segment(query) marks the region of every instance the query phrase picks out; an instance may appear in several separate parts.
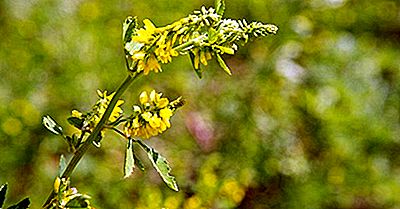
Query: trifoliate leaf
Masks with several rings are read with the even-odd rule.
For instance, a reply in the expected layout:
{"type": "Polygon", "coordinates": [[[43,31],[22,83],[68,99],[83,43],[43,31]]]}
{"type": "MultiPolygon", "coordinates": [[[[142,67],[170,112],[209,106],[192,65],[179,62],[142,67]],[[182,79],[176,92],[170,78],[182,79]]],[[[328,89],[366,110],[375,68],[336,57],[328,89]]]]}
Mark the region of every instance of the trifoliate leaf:
{"type": "Polygon", "coordinates": [[[29,198],[26,198],[24,199],[15,205],[9,207],[6,209],[25,209],[29,208],[30,202],[29,198]]]}
{"type": "Polygon", "coordinates": [[[48,115],[43,117],[42,122],[46,129],[47,129],[51,132],[56,135],[62,135],[63,131],[61,126],[57,124],[57,122],[48,115]]]}
{"type": "Polygon", "coordinates": [[[133,172],[135,165],[134,151],[133,147],[133,143],[131,139],[129,139],[127,143],[127,146],[125,154],[124,169],[124,178],[128,178],[133,172]]]}
{"type": "Polygon", "coordinates": [[[0,207],[1,209],[5,200],[5,197],[7,189],[7,184],[3,184],[0,188],[0,207]]]}
{"type": "Polygon", "coordinates": [[[60,157],[59,168],[59,175],[57,176],[61,177],[62,175],[62,174],[67,166],[67,162],[64,156],[65,155],[61,155],[60,157]]]}
{"type": "Polygon", "coordinates": [[[222,69],[229,75],[233,75],[232,74],[229,68],[226,64],[222,58],[219,54],[216,54],[217,60],[222,69]]]}
{"type": "Polygon", "coordinates": [[[157,152],[154,148],[150,147],[142,142],[140,140],[139,143],[143,149],[147,152],[148,156],[148,157],[152,163],[153,166],[159,174],[163,180],[169,188],[175,191],[179,191],[177,183],[175,179],[175,177],[170,175],[170,171],[171,169],[166,159],[157,152]]]}
{"type": "Polygon", "coordinates": [[[215,2],[215,6],[216,12],[217,14],[222,16],[224,14],[225,8],[225,4],[224,0],[216,0],[215,2]]]}

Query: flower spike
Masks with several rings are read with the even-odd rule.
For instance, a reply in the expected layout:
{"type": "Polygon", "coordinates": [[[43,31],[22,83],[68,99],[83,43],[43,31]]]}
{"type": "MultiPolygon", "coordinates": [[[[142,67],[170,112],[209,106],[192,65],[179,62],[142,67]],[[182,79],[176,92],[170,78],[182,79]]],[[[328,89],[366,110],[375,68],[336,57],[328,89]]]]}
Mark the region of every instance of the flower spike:
{"type": "MultiPolygon", "coordinates": [[[[142,28],[132,27],[125,26],[124,29],[128,27],[131,30],[123,33],[132,36],[125,39],[125,49],[127,54],[127,58],[131,63],[129,70],[135,69],[137,73],[143,72],[144,76],[152,72],[161,72],[161,64],[170,63],[175,56],[189,54],[194,70],[201,79],[202,71],[199,65],[207,65],[209,60],[213,57],[217,57],[217,61],[221,67],[227,74],[231,75],[231,72],[221,57],[222,54],[226,54],[233,55],[238,48],[238,45],[245,45],[250,39],[277,33],[278,27],[272,24],[266,24],[259,22],[253,22],[249,23],[245,20],[224,19],[222,16],[225,10],[225,4],[223,0],[216,0],[215,5],[216,9],[203,7],[199,10],[190,15],[164,27],[157,27],[148,19],[143,20],[144,25],[142,28]]],[[[131,16],[124,22],[134,22],[131,16]]]]}

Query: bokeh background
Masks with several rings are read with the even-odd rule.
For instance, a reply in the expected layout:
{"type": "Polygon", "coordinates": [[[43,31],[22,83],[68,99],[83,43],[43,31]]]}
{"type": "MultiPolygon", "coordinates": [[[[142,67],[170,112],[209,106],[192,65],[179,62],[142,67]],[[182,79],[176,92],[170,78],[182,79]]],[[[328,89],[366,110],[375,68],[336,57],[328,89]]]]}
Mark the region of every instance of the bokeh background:
{"type": "MultiPolygon", "coordinates": [[[[169,160],[181,190],[178,194],[168,189],[147,161],[143,160],[148,168],[144,173],[137,170],[133,177],[123,179],[123,161],[125,141],[112,133],[108,134],[100,149],[92,147],[72,176],[72,184],[81,192],[92,196],[92,204],[97,208],[184,208],[188,209],[205,208],[307,208],[311,209],[336,208],[351,209],[400,208],[400,2],[395,0],[370,1],[366,0],[227,0],[225,17],[277,24],[280,29],[277,35],[255,40],[239,50],[237,55],[224,57],[234,73],[230,78],[214,63],[207,66],[204,78],[199,80],[193,71],[188,57],[179,57],[163,68],[165,72],[144,77],[134,84],[124,96],[126,103],[123,107],[128,113],[141,91],[154,88],[172,98],[182,95],[188,102],[173,119],[173,127],[164,134],[147,142],[153,146],[169,160]]],[[[121,39],[122,22],[128,14],[138,16],[139,20],[149,18],[160,27],[185,16],[204,5],[213,6],[213,0],[196,1],[178,0],[61,0],[1,0],[0,5],[0,183],[9,182],[8,205],[28,195],[32,201],[32,208],[39,208],[50,192],[61,153],[69,157],[66,143],[42,128],[41,117],[48,113],[70,133],[76,131],[65,122],[72,109],[88,110],[96,100],[96,89],[113,91],[126,76],[121,39]]]]}

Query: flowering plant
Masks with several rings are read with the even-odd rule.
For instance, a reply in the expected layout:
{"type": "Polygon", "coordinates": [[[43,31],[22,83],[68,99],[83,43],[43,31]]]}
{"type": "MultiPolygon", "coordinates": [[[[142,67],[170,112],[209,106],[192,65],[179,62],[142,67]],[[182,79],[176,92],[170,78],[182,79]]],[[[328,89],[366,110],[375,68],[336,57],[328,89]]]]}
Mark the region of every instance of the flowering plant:
{"type": "Polygon", "coordinates": [[[249,23],[245,20],[235,20],[223,18],[225,4],[223,0],[216,0],[215,9],[203,7],[188,16],[163,27],[157,27],[148,19],[143,20],[143,26],[139,26],[137,17],[129,17],[124,21],[122,35],[125,54],[125,58],[128,74],[126,78],[115,92],[97,91],[99,99],[87,112],[74,110],[67,120],[77,131],[69,135],[65,134],[62,127],[50,116],[43,117],[43,125],[51,132],[62,137],[67,143],[72,156],[68,163],[65,157],[61,155],[59,174],[55,179],[52,191],[42,208],[93,208],[89,201],[90,197],[79,193],[76,188],[70,187],[70,176],[86,152],[92,144],[97,148],[101,147],[101,142],[106,136],[106,131],[114,131],[127,142],[125,154],[124,171],[124,178],[129,177],[136,166],[143,171],[144,167],[136,152],[136,147],[143,149],[154,167],[168,187],[175,191],[179,190],[175,177],[170,174],[170,167],[166,159],[153,148],[146,144],[143,140],[159,135],[171,127],[171,118],[184,103],[182,96],[175,99],[169,99],[154,90],[149,92],[143,91],[139,96],[139,103],[134,105],[132,114],[126,115],[121,107],[125,102],[120,98],[134,80],[143,75],[145,76],[152,72],[157,73],[162,71],[162,65],[169,63],[176,57],[180,55],[188,55],[197,74],[201,79],[203,72],[201,65],[206,66],[212,58],[216,58],[217,62],[226,73],[232,75],[231,71],[225,63],[222,57],[223,54],[233,55],[240,45],[247,43],[250,39],[277,33],[277,26],[258,22],[249,23]]]}

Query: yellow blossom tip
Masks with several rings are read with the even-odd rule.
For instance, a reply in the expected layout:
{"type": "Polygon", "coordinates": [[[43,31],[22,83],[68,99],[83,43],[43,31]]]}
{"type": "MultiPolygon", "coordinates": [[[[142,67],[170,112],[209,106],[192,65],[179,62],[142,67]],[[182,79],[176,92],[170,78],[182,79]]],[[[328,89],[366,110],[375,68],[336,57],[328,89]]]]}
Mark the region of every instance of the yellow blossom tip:
{"type": "Polygon", "coordinates": [[[148,29],[152,30],[156,28],[153,23],[152,23],[150,19],[144,19],[143,22],[146,28],[147,29],[148,29]]]}

